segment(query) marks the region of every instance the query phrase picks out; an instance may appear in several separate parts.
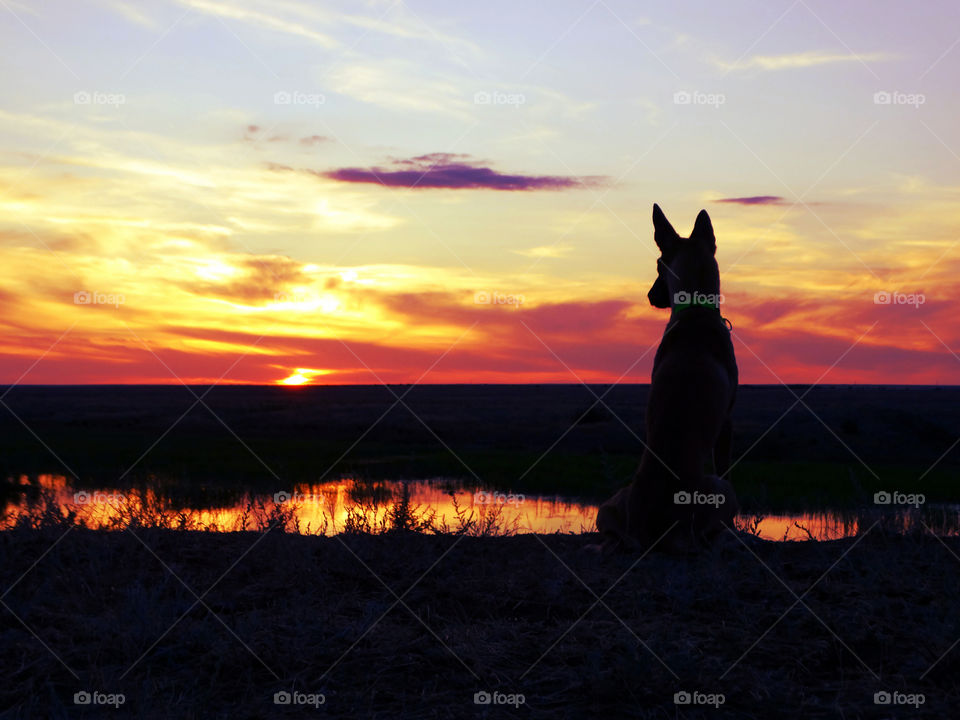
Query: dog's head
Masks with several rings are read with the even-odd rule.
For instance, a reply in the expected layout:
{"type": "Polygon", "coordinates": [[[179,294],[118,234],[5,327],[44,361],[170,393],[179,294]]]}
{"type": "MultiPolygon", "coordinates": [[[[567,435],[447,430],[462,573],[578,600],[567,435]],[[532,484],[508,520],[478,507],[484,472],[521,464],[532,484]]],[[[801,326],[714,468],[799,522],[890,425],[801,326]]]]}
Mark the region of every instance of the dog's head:
{"type": "Polygon", "coordinates": [[[705,210],[701,210],[696,219],[694,228],[688,239],[680,237],[666,218],[659,206],[653,205],[653,222],[655,230],[655,241],[662,254],[657,262],[658,276],[648,293],[648,299],[653,306],[660,308],[671,308],[684,293],[689,297],[719,295],[719,271],[715,256],[716,242],[711,220],[705,210]]]}

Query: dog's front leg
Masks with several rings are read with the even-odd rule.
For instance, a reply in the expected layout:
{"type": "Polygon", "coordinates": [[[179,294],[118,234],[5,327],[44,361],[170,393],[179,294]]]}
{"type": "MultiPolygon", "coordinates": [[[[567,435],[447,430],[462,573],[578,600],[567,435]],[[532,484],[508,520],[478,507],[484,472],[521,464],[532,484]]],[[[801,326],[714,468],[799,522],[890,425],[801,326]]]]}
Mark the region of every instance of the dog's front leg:
{"type": "Polygon", "coordinates": [[[732,451],[732,419],[728,414],[723,422],[716,442],[713,451],[714,472],[721,478],[726,477],[731,465],[732,451]]]}

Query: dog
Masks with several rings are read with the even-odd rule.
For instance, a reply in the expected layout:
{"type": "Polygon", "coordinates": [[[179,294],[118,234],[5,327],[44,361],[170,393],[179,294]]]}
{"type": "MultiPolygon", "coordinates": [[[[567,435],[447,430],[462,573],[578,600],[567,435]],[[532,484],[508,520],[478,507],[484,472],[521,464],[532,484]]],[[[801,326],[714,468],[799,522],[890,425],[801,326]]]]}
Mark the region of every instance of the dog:
{"type": "Polygon", "coordinates": [[[732,430],[731,414],[738,384],[738,370],[730,332],[732,327],[720,313],[720,283],[714,231],[708,213],[701,209],[689,239],[679,236],[656,203],[653,207],[654,238],[661,254],[657,261],[658,275],[647,296],[652,306],[672,310],[655,357],[646,414],[646,446],[633,481],[599,507],[596,524],[603,541],[592,549],[607,553],[617,550],[641,551],[659,542],[666,551],[703,546],[726,527],[731,527],[739,509],[729,477],[732,430]]]}

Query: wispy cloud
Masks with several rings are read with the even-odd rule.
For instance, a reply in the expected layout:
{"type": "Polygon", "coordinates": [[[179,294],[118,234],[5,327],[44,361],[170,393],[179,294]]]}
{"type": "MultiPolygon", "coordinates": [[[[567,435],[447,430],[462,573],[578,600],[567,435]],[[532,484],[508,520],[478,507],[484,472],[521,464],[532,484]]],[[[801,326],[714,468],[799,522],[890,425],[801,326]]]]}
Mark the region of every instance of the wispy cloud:
{"type": "Polygon", "coordinates": [[[476,44],[464,38],[451,35],[443,31],[442,26],[434,27],[425,23],[420,16],[407,9],[403,2],[391,2],[383,9],[370,14],[355,13],[354,3],[345,3],[343,8],[331,7],[329,3],[322,4],[292,0],[234,0],[227,2],[220,0],[178,0],[180,4],[211,16],[243,22],[259,28],[301,37],[315,42],[325,48],[342,47],[344,43],[337,37],[344,27],[349,26],[380,35],[435,44],[470,58],[477,58],[482,53],[476,44]]]}
{"type": "Polygon", "coordinates": [[[327,48],[336,47],[339,43],[331,36],[312,29],[299,22],[287,20],[271,13],[251,8],[246,8],[234,3],[216,2],[212,0],[181,0],[181,3],[191,8],[217,17],[238,20],[276,31],[305,38],[327,48]]]}
{"type": "Polygon", "coordinates": [[[573,249],[571,246],[540,246],[521,250],[514,250],[513,252],[522,256],[534,258],[559,258],[567,256],[573,249]]]}
{"type": "Polygon", "coordinates": [[[767,71],[814,67],[829,64],[871,62],[883,61],[893,59],[890,54],[877,52],[873,53],[834,53],[819,51],[804,51],[806,52],[777,55],[756,55],[736,61],[732,63],[717,59],[713,61],[715,65],[726,71],[757,69],[767,71]]]}
{"type": "Polygon", "coordinates": [[[473,102],[472,86],[466,78],[430,67],[425,67],[409,59],[393,58],[370,60],[352,58],[350,62],[338,65],[326,74],[326,85],[334,92],[369,104],[405,112],[440,114],[450,115],[461,120],[473,119],[476,108],[473,102]]]}
{"type": "Polygon", "coordinates": [[[162,31],[163,28],[160,22],[132,3],[127,3],[120,0],[99,0],[100,4],[113,11],[121,15],[129,21],[135,24],[153,31],[162,31]]]}
{"type": "Polygon", "coordinates": [[[746,205],[780,205],[784,203],[784,198],[780,196],[775,196],[763,195],[759,196],[733,197],[717,199],[715,202],[724,203],[746,205]]]}
{"type": "Polygon", "coordinates": [[[285,133],[274,133],[266,134],[262,126],[254,124],[249,124],[244,129],[244,133],[242,138],[243,142],[258,143],[262,142],[275,143],[287,142],[290,143],[297,143],[301,146],[306,147],[313,147],[329,141],[330,137],[315,134],[301,137],[291,137],[285,133]]]}

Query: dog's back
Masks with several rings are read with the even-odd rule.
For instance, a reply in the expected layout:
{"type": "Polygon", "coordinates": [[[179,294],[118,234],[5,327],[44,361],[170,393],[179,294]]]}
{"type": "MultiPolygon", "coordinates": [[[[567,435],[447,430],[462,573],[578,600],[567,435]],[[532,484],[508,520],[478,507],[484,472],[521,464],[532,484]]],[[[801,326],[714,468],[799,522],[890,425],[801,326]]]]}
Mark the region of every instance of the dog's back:
{"type": "Polygon", "coordinates": [[[714,451],[728,424],[738,381],[738,374],[730,335],[717,310],[693,307],[671,316],[655,359],[646,417],[646,449],[642,458],[628,506],[628,532],[645,545],[656,540],[675,523],[678,534],[697,538],[717,532],[723,522],[731,525],[737,510],[734,494],[728,480],[717,478],[727,468],[718,469],[714,451]],[[703,496],[723,497],[719,507],[702,501],[703,496]],[[678,502],[677,495],[684,493],[690,499],[689,503],[678,502]]]}

